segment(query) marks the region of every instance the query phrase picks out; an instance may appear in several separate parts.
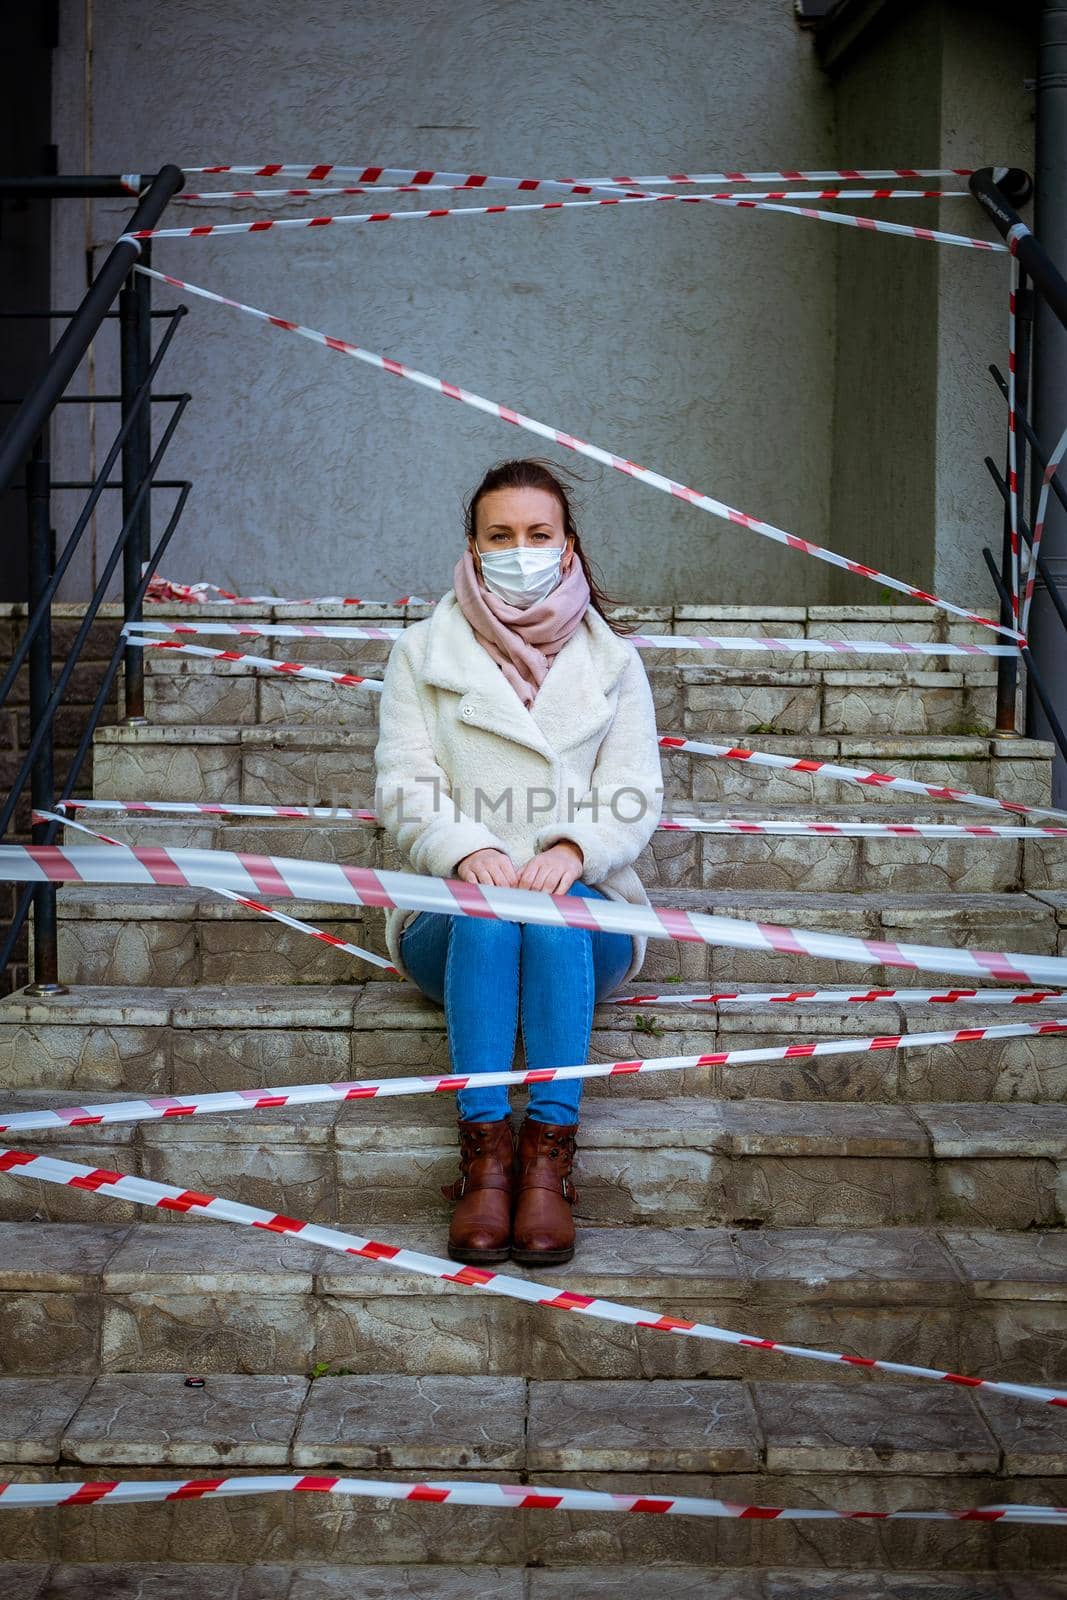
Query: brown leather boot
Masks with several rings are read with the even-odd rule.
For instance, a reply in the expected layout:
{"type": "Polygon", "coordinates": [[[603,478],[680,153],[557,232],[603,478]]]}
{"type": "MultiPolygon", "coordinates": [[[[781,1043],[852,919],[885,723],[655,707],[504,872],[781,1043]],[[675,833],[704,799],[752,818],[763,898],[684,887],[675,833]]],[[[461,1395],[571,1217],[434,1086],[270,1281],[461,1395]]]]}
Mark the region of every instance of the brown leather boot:
{"type": "Polygon", "coordinates": [[[453,1184],[441,1187],[444,1198],[458,1200],[452,1218],[448,1238],[448,1255],[454,1260],[477,1265],[500,1262],[508,1258],[511,1235],[511,1217],[514,1183],[514,1139],[512,1123],[509,1118],[498,1122],[480,1123],[460,1120],[458,1124],[460,1148],[460,1176],[453,1184]]]}
{"type": "Polygon", "coordinates": [[[534,1266],[557,1265],[570,1260],[574,1253],[575,1234],[572,1209],[579,1196],[570,1179],[575,1153],[575,1142],[578,1124],[558,1125],[543,1124],[526,1117],[519,1132],[516,1163],[517,1198],[512,1228],[511,1258],[521,1264],[534,1266]]]}

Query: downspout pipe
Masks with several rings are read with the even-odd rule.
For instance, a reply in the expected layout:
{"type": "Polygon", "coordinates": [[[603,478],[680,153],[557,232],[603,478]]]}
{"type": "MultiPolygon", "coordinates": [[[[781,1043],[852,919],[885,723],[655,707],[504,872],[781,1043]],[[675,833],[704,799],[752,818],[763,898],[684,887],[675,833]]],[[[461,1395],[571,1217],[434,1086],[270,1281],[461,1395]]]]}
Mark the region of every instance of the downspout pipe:
{"type": "MultiPolygon", "coordinates": [[[[1042,0],[1037,67],[1034,235],[1063,274],[1067,274],[1067,0],[1042,0]]],[[[1045,577],[1038,576],[1029,629],[1031,650],[1041,674],[1061,708],[1067,710],[1067,633],[1058,617],[1048,586],[1053,585],[1067,599],[1067,511],[1051,496],[1043,537],[1045,577]]],[[[1032,421],[1046,451],[1051,451],[1067,423],[1067,330],[1049,304],[1038,293],[1035,310],[1032,421]]],[[[1067,805],[1067,761],[1058,758],[1053,767],[1053,805],[1067,805]]],[[[1050,738],[1049,724],[1037,700],[1031,693],[1028,727],[1036,737],[1050,738]]]]}

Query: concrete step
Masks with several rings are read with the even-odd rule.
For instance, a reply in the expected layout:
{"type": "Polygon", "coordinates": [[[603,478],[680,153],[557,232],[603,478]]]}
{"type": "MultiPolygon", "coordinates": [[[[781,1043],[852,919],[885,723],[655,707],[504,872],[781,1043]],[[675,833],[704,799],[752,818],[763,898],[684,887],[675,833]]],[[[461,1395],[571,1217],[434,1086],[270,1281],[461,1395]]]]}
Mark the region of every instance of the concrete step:
{"type": "Polygon", "coordinates": [[[581,1565],[548,1569],[493,1565],[373,1567],[312,1562],[288,1563],[165,1562],[0,1563],[0,1581],[17,1600],[110,1600],[136,1594],[140,1600],[353,1600],[354,1595],[379,1600],[601,1600],[637,1589],[650,1600],[859,1600],[1013,1600],[1064,1600],[1067,1581],[1023,1573],[785,1569],[723,1569],[718,1566],[581,1565]]]}
{"type": "MultiPolygon", "coordinates": [[[[384,1375],[327,1377],[212,1375],[202,1390],[187,1389],[180,1375],[133,1371],[96,1378],[1,1379],[3,1431],[33,1474],[48,1482],[124,1476],[214,1476],[253,1471],[343,1472],[418,1482],[436,1476],[528,1480],[619,1491],[708,1494],[759,1505],[825,1504],[865,1509],[986,1504],[1013,1500],[1062,1505],[1067,1489],[1067,1419],[1047,1407],[900,1381],[782,1383],[773,1380],[543,1381],[384,1375]]],[[[669,1517],[519,1512],[346,1501],[307,1494],[226,1503],[202,1501],[5,1514],[0,1524],[3,1554],[20,1561],[109,1559],[119,1547],[130,1558],[217,1560],[253,1543],[277,1560],[329,1560],[357,1548],[364,1563],[426,1562],[547,1566],[623,1562],[705,1563],[714,1567],[869,1567],[876,1551],[890,1569],[943,1563],[958,1571],[1005,1566],[1031,1572],[1062,1571],[1062,1530],[968,1524],[798,1524],[760,1519],[713,1521],[669,1517]]]]}
{"type": "MultiPolygon", "coordinates": [[[[387,972],[205,890],[67,885],[58,893],[60,969],[66,982],[78,984],[321,983],[387,979],[387,972]]],[[[991,894],[794,891],[777,889],[659,887],[649,884],[651,904],[749,921],[836,932],[867,939],[1055,955],[1067,948],[1067,890],[991,894]]],[[[827,959],[802,954],[649,938],[640,977],[646,987],[670,980],[719,985],[760,981],[772,986],[854,983],[891,988],[925,979],[918,970],[827,959]]],[[[387,957],[383,909],[259,896],[263,900],[342,939],[387,957]]]]}
{"type": "MultiPolygon", "coordinates": [[[[0,1080],[13,1090],[70,1091],[89,1099],[108,1091],[130,1095],[184,1093],[451,1071],[444,1012],[407,983],[377,982],[360,985],[244,985],[198,987],[72,986],[68,993],[41,1000],[18,992],[0,1002],[0,1080]]],[[[629,1102],[670,1096],[860,1103],[1063,1101],[1067,1087],[1067,1056],[1060,1036],[1023,1037],[769,1063],[682,1070],[587,1082],[585,1096],[629,1102]]],[[[810,1040],[980,1028],[1040,1015],[1031,1008],[954,1005],[747,1005],[725,1001],[707,1007],[669,1001],[638,1008],[604,1002],[595,1009],[589,1059],[607,1061],[775,1046],[810,1040]]],[[[656,992],[642,981],[621,986],[623,995],[656,992]]],[[[678,993],[708,992],[686,983],[678,993]]],[[[512,1066],[525,1065],[517,1044],[512,1066]]]]}
{"type": "MultiPolygon", "coordinates": [[[[616,608],[613,616],[642,635],[750,636],[783,639],[835,639],[989,645],[1000,641],[988,629],[952,619],[923,606],[826,607],[694,606],[616,608]]],[[[855,667],[861,670],[905,670],[930,665],[981,675],[996,667],[992,659],[980,655],[956,657],[853,652],[846,655],[797,651],[693,650],[640,646],[642,658],[649,668],[715,665],[764,671],[771,665],[788,668],[823,667],[855,667]]],[[[147,616],[155,620],[165,614],[174,620],[268,621],[404,627],[429,615],[431,607],[337,608],[275,608],[272,614],[262,607],[226,608],[203,606],[182,610],[153,606],[147,616]]],[[[391,649],[391,641],[314,638],[278,639],[248,635],[242,639],[204,636],[193,642],[220,648],[231,648],[278,660],[294,659],[319,665],[357,664],[360,670],[380,668],[391,649]]],[[[196,658],[149,651],[150,669],[165,673],[196,658]]]]}
{"type": "MultiPolygon", "coordinates": [[[[825,1375],[807,1361],[586,1319],[483,1294],[265,1233],[186,1216],[175,1226],[157,1213],[124,1223],[86,1206],[83,1222],[0,1222],[0,1305],[3,1309],[2,1371],[14,1375],[140,1371],[267,1373],[329,1371],[479,1374],[534,1378],[765,1377],[797,1383],[825,1375]]],[[[956,1227],[774,1227],[580,1227],[576,1257],[566,1266],[534,1272],[509,1262],[502,1271],[783,1342],[1017,1381],[1064,1386],[1063,1324],[1067,1299],[1067,1241],[1063,1233],[956,1227]]],[[[442,1225],[391,1223],[365,1216],[360,1225],[386,1242],[440,1254],[444,1242],[442,1225]]],[[[866,1383],[864,1370],[846,1365],[831,1375],[838,1384],[866,1383]]]]}
{"type": "MultiPolygon", "coordinates": [[[[1067,1210],[1067,1105],[919,1103],[907,1106],[668,1097],[638,1101],[621,1094],[588,1100],[582,1116],[575,1215],[588,1225],[872,1226],[882,1222],[1017,1228],[1063,1227],[1067,1210]]],[[[454,1098],[434,1096],[315,1106],[51,1131],[26,1136],[51,1154],[238,1200],[316,1222],[339,1221],[361,1231],[371,1216],[383,1227],[423,1219],[441,1227],[440,1254],[451,1206],[439,1192],[457,1173],[454,1098]]],[[[0,1183],[0,1217],[67,1219],[138,1216],[139,1207],[74,1189],[10,1178],[0,1183]]],[[[7,1093],[5,1105],[81,1105],[82,1096],[29,1089],[7,1093]]]]}
{"type": "MultiPolygon", "coordinates": [[[[945,839],[898,836],[894,838],[717,834],[659,829],[634,864],[645,887],[775,889],[814,891],[874,890],[896,892],[1012,892],[1020,888],[1067,890],[1067,839],[945,839]]],[[[396,865],[395,854],[377,823],[346,820],[173,816],[82,811],[79,821],[128,845],[218,849],[374,866],[396,865]]],[[[1019,819],[976,812],[969,808],[877,804],[759,805],[753,799],[731,807],[707,802],[676,803],[669,810],[675,819],[815,821],[845,827],[851,824],[948,824],[958,826],[1018,825],[1019,819]]],[[[87,836],[70,827],[63,834],[64,845],[85,845],[87,836]]]]}
{"type": "MultiPolygon", "coordinates": [[[[944,734],[991,733],[994,725],[996,673],[992,661],[963,673],[956,659],[869,658],[877,664],[865,670],[856,662],[781,653],[765,654],[749,665],[732,656],[708,665],[707,653],[642,650],[661,730],[697,737],[770,731],[792,734],[944,734]]],[[[379,701],[376,689],[271,674],[270,670],[194,657],[149,653],[145,710],[154,724],[176,726],[229,723],[307,725],[326,729],[377,723],[379,701]]],[[[313,641],[284,641],[289,650],[259,648],[275,641],[205,637],[195,642],[210,648],[238,648],[253,654],[313,664],[316,659],[333,670],[356,672],[380,682],[388,649],[378,644],[361,649],[351,641],[317,641],[329,649],[312,652],[303,647],[313,641]]]]}
{"type": "MultiPolygon", "coordinates": [[[[377,721],[359,719],[347,704],[332,728],[275,724],[123,725],[98,729],[94,742],[94,794],[106,798],[372,806],[377,721]]],[[[1052,747],[1045,742],[974,735],[754,735],[745,739],[760,750],[882,770],[928,783],[951,786],[1026,804],[1048,804],[1052,747]]],[[[662,750],[665,796],[672,801],[748,802],[763,805],[836,803],[849,793],[840,785],[810,774],[758,769],[742,763],[662,750]]],[[[709,725],[710,742],[722,742],[723,728],[709,725]]],[[[681,728],[660,725],[662,734],[682,733],[681,728]]],[[[900,803],[883,789],[881,804],[900,803]]],[[[865,799],[875,801],[878,791],[864,790],[865,799]]]]}

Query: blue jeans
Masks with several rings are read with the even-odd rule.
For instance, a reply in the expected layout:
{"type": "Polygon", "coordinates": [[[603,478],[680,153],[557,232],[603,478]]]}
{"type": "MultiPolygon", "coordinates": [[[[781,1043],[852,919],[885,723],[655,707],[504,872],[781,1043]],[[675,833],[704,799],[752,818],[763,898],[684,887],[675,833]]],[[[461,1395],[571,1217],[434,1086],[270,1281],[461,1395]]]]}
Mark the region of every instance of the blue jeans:
{"type": "MultiPolygon", "coordinates": [[[[630,964],[633,948],[631,935],[424,911],[405,927],[400,944],[401,959],[420,991],[445,1009],[452,1071],[459,1076],[512,1069],[520,1014],[526,1068],[533,1070],[587,1062],[594,1004],[616,988],[630,964]]],[[[577,1122],[583,1080],[531,1084],[528,1113],[533,1120],[554,1125],[577,1122]]],[[[470,1087],[457,1093],[459,1119],[480,1122],[502,1121],[509,1113],[509,1086],[470,1087]]],[[[568,892],[576,896],[607,898],[597,889],[576,880],[568,892]]]]}

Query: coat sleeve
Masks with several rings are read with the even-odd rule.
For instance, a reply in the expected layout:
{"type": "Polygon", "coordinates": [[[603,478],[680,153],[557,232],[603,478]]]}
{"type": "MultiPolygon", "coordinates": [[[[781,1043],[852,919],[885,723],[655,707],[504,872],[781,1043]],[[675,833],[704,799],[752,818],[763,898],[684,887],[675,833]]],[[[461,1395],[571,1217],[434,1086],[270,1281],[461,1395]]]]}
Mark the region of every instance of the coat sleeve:
{"type": "Polygon", "coordinates": [[[571,820],[549,824],[535,835],[538,852],[563,839],[578,844],[583,854],[582,880],[595,885],[617,868],[633,863],[648,843],[663,813],[663,778],[654,702],[645,669],[635,647],[621,679],[615,715],[599,749],[588,789],[571,820]]]}
{"type": "Polygon", "coordinates": [[[506,843],[480,822],[462,812],[452,798],[450,781],[435,757],[425,713],[424,694],[405,634],[400,635],[389,655],[382,682],[379,735],[374,754],[376,773],[375,807],[381,824],[416,872],[441,877],[453,877],[460,860],[477,849],[494,848],[510,853],[506,843]]]}

